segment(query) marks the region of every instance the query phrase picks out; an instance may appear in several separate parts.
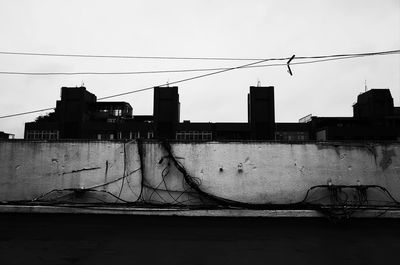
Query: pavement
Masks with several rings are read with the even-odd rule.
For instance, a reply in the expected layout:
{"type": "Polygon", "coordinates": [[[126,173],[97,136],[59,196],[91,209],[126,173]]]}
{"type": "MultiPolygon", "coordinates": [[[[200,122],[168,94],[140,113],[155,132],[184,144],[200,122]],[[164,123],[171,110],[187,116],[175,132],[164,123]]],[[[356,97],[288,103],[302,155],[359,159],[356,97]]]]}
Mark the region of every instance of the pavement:
{"type": "Polygon", "coordinates": [[[15,264],[139,264],[143,265],[154,264],[314,264],[400,264],[400,218],[357,218],[334,220],[321,217],[262,217],[196,216],[154,215],[87,213],[43,213],[0,212],[0,265],[15,264]]]}

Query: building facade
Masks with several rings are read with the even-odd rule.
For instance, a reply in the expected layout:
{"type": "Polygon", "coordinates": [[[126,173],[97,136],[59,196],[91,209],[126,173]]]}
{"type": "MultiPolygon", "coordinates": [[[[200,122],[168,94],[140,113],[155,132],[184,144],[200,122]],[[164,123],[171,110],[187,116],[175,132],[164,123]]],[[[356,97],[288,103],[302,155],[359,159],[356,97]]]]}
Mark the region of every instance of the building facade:
{"type": "Polygon", "coordinates": [[[61,100],[57,101],[55,111],[45,116],[38,117],[35,122],[25,123],[25,139],[32,140],[83,139],[111,140],[132,139],[167,139],[183,141],[240,140],[299,141],[315,140],[319,141],[334,140],[398,140],[400,133],[400,108],[394,107],[392,98],[389,89],[373,89],[359,95],[357,101],[353,106],[354,117],[318,117],[310,115],[301,119],[298,123],[275,123],[274,87],[257,87],[251,86],[247,97],[248,109],[248,122],[221,123],[180,121],[180,107],[178,87],[174,87],[154,87],[153,115],[134,115],[133,108],[129,103],[120,101],[106,102],[98,101],[95,95],[87,91],[85,87],[61,87],[61,100]]]}

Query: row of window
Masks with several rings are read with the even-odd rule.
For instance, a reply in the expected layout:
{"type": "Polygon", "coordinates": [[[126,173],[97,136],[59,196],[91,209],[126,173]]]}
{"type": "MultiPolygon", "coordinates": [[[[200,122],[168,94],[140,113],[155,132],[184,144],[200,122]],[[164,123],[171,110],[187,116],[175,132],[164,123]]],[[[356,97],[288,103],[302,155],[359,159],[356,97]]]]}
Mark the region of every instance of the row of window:
{"type": "MultiPolygon", "coordinates": [[[[125,139],[137,139],[142,137],[148,139],[152,139],[154,138],[154,134],[152,131],[148,131],[146,135],[141,135],[140,132],[129,132],[129,135],[124,135],[124,138],[122,132],[118,132],[116,135],[113,133],[107,133],[97,134],[97,139],[100,140],[104,140],[125,139]]],[[[31,140],[55,140],[59,139],[59,131],[57,130],[29,130],[26,134],[26,139],[31,140]]]]}
{"type": "Polygon", "coordinates": [[[140,132],[129,132],[129,135],[123,135],[123,133],[122,132],[118,132],[115,139],[115,134],[111,133],[109,133],[97,134],[97,138],[98,140],[102,140],[127,139],[138,139],[142,137],[143,138],[148,139],[152,139],[154,138],[154,134],[152,131],[148,131],[146,135],[141,135],[140,132]]]}
{"type": "Polygon", "coordinates": [[[106,113],[110,113],[114,116],[121,116],[122,114],[122,110],[120,109],[115,109],[109,108],[111,109],[100,109],[99,112],[106,113]]]}
{"type": "MultiPolygon", "coordinates": [[[[176,140],[212,140],[212,132],[208,131],[178,131],[180,132],[176,132],[176,140]]],[[[294,141],[301,141],[308,140],[309,136],[307,132],[296,131],[294,132],[277,132],[276,135],[277,140],[294,141]]]]}
{"type": "Polygon", "coordinates": [[[283,131],[281,132],[276,132],[276,140],[293,141],[300,141],[309,140],[309,136],[307,132],[295,131],[285,132],[287,131],[283,131]]]}
{"type": "Polygon", "coordinates": [[[55,140],[59,139],[59,131],[57,130],[28,130],[26,134],[26,139],[31,140],[55,140]]]}
{"type": "MultiPolygon", "coordinates": [[[[144,135],[137,131],[131,132],[129,134],[118,132],[117,134],[111,133],[102,133],[97,134],[97,139],[100,140],[128,139],[137,139],[141,138],[146,139],[153,139],[154,135],[153,131],[149,131],[144,135]]],[[[212,140],[212,132],[208,131],[177,131],[176,134],[176,140],[198,140],[203,141],[212,140]]],[[[55,140],[59,139],[59,130],[29,130],[27,132],[26,139],[31,140],[55,140]]],[[[309,140],[308,133],[304,132],[276,132],[276,140],[296,141],[309,140]]],[[[321,139],[326,138],[319,131],[317,134],[317,139],[321,139]]]]}
{"type": "Polygon", "coordinates": [[[208,131],[178,131],[180,132],[176,132],[176,140],[204,140],[204,141],[208,140],[212,140],[212,132],[208,131]]]}

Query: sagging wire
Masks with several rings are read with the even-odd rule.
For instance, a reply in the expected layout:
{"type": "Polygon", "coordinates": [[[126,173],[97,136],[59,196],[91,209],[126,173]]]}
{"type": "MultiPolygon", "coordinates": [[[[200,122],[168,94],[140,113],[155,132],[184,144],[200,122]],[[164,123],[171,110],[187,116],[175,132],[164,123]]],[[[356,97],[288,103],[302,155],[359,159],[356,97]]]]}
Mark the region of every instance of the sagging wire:
{"type": "Polygon", "coordinates": [[[123,176],[120,189],[119,193],[117,197],[120,198],[121,196],[122,191],[124,186],[124,184],[126,177],[126,161],[127,163],[126,154],[126,144],[124,140],[123,145],[123,176]]]}
{"type": "MultiPolygon", "coordinates": [[[[183,203],[192,202],[192,199],[182,200],[178,200],[185,194],[192,194],[196,193],[185,189],[181,191],[173,191],[168,188],[165,178],[169,173],[170,162],[168,160],[168,164],[162,172],[162,181],[155,187],[154,187],[147,183],[145,176],[143,157],[143,145],[141,139],[136,139],[137,146],[137,150],[140,166],[139,168],[135,169],[128,173],[127,170],[127,145],[134,141],[124,142],[123,145],[123,175],[120,177],[104,183],[85,188],[77,188],[55,189],[32,200],[31,202],[37,202],[55,192],[64,192],[68,191],[78,194],[82,194],[85,192],[101,192],[96,188],[104,187],[114,183],[121,182],[118,195],[112,193],[107,191],[103,191],[115,198],[114,204],[127,203],[131,205],[138,204],[150,204],[158,200],[151,200],[154,193],[167,205],[176,205],[187,206],[183,203]],[[129,177],[134,173],[140,170],[141,172],[141,181],[139,195],[136,194],[130,184],[129,177]],[[134,201],[129,201],[121,197],[124,187],[125,180],[130,191],[137,199],[134,201]],[[152,190],[149,198],[143,198],[143,188],[145,188],[152,190]],[[173,203],[166,200],[159,192],[167,193],[173,201],[173,203]],[[159,187],[164,183],[165,190],[159,187]],[[171,193],[179,193],[179,196],[175,196],[171,193]]],[[[63,201],[63,203],[67,203],[69,201],[63,201]]],[[[188,195],[190,198],[192,195],[188,195]]]]}
{"type": "MultiPolygon", "coordinates": [[[[193,196],[198,194],[194,191],[190,191],[190,187],[182,190],[170,190],[167,185],[165,178],[169,173],[170,162],[167,156],[168,163],[162,172],[162,181],[155,188],[146,181],[143,160],[143,144],[141,139],[136,139],[137,151],[140,167],[135,169],[128,173],[127,170],[127,145],[132,142],[123,142],[123,173],[121,177],[99,184],[88,187],[58,189],[54,189],[31,200],[14,202],[15,203],[33,203],[60,204],[71,203],[71,200],[64,200],[63,198],[74,195],[76,197],[83,198],[84,193],[86,197],[90,197],[90,193],[103,193],[115,198],[114,202],[110,203],[100,199],[93,198],[105,204],[112,204],[116,205],[120,204],[139,205],[152,205],[155,201],[157,205],[161,204],[156,200],[152,200],[153,193],[158,195],[164,205],[178,205],[183,207],[187,207],[186,203],[193,203],[193,196]],[[140,190],[139,195],[136,194],[130,184],[129,177],[133,174],[141,170],[140,190]],[[120,197],[123,193],[125,180],[132,194],[137,198],[133,202],[120,197]],[[98,190],[98,188],[105,187],[120,182],[121,182],[118,195],[112,193],[106,190],[98,190]],[[68,194],[63,194],[54,198],[49,201],[44,199],[55,193],[64,193],[68,191],[68,194]],[[144,188],[152,190],[152,192],[148,198],[144,198],[143,193],[144,188]],[[167,193],[171,197],[172,202],[166,200],[159,192],[167,193]],[[187,195],[189,199],[181,200],[180,199],[183,195],[187,195]],[[164,183],[165,190],[159,187],[164,183]]],[[[72,202],[75,204],[83,204],[81,205],[92,204],[85,202],[72,202]]],[[[202,183],[198,183],[199,186],[202,183]]]]}
{"type": "MultiPolygon", "coordinates": [[[[396,209],[400,208],[400,202],[395,199],[386,188],[378,185],[316,185],[307,190],[306,194],[303,200],[299,202],[291,204],[286,204],[282,205],[265,203],[259,204],[253,203],[249,203],[228,199],[211,194],[201,189],[201,180],[190,175],[179,161],[175,158],[170,145],[167,141],[162,141],[161,144],[166,151],[169,157],[173,162],[175,166],[181,173],[186,183],[201,196],[213,202],[218,205],[230,208],[262,209],[285,208],[297,208],[318,210],[325,215],[331,218],[340,218],[344,217],[348,218],[358,210],[372,209],[368,204],[367,189],[377,189],[384,193],[393,202],[396,209]],[[311,204],[307,202],[310,192],[321,187],[329,191],[330,204],[311,204]],[[352,189],[356,191],[357,197],[357,203],[350,203],[348,194],[344,190],[347,189],[352,189]]],[[[372,208],[376,209],[378,206],[372,204],[372,208]]]]}
{"type": "Polygon", "coordinates": [[[137,146],[137,151],[140,167],[135,169],[128,173],[127,170],[127,159],[126,145],[131,142],[124,143],[124,155],[123,176],[110,181],[92,186],[88,188],[78,188],[54,189],[29,201],[18,201],[13,203],[20,204],[38,203],[52,205],[70,206],[75,205],[82,207],[94,205],[98,207],[99,203],[77,202],[66,201],[60,199],[72,194],[64,195],[48,201],[42,200],[54,193],[72,192],[75,197],[91,196],[90,193],[103,193],[115,198],[115,202],[108,202],[99,198],[91,197],[101,202],[101,205],[106,205],[135,207],[139,206],[160,208],[165,207],[178,207],[182,209],[219,209],[223,208],[238,209],[253,209],[257,210],[266,209],[305,209],[316,210],[328,217],[333,219],[348,218],[358,211],[371,210],[384,210],[379,216],[385,214],[388,210],[395,209],[400,209],[400,202],[396,200],[386,188],[378,185],[334,185],[330,183],[327,185],[317,185],[308,189],[303,199],[297,203],[281,204],[261,203],[261,204],[242,202],[224,198],[208,193],[201,188],[202,182],[200,178],[191,176],[173,154],[170,144],[165,141],[160,142],[167,154],[158,163],[162,164],[164,160],[168,162],[161,172],[161,182],[155,187],[149,184],[146,179],[145,174],[143,156],[143,142],[140,139],[136,140],[137,146]],[[183,190],[171,190],[168,186],[165,178],[169,175],[171,164],[183,175],[182,184],[183,190]],[[134,192],[130,184],[129,179],[130,175],[141,170],[140,191],[139,196],[134,192]],[[121,197],[123,190],[125,179],[130,190],[137,198],[133,201],[128,201],[121,197]],[[97,188],[104,187],[121,181],[121,185],[118,196],[106,190],[98,190],[97,188]],[[377,190],[390,201],[368,200],[368,191],[377,190]],[[150,196],[146,198],[144,196],[144,188],[152,190],[150,196]],[[166,193],[172,198],[172,202],[165,199],[160,193],[166,193]],[[157,194],[163,202],[152,200],[153,194],[157,194]],[[321,196],[316,199],[311,199],[319,192],[323,192],[323,196],[321,196]],[[188,196],[185,199],[181,198],[184,194],[188,196]],[[164,185],[165,189],[160,187],[164,185]]]}
{"type": "MultiPolygon", "coordinates": [[[[173,205],[183,205],[188,202],[194,202],[190,194],[192,193],[196,194],[196,192],[190,191],[190,187],[185,188],[179,191],[177,190],[172,190],[168,187],[166,179],[170,172],[171,165],[169,156],[163,156],[158,163],[160,166],[165,161],[167,161],[165,166],[161,172],[161,181],[154,187],[150,185],[145,185],[145,187],[152,190],[151,194],[148,196],[147,201],[152,201],[153,194],[157,194],[163,202],[167,203],[171,203],[164,198],[160,193],[165,193],[172,199],[173,205]],[[185,200],[179,200],[184,194],[189,198],[185,200]],[[163,185],[165,189],[159,187],[163,185]],[[173,194],[179,193],[177,196],[173,194]]],[[[182,184],[183,187],[187,186],[183,179],[182,184]]]]}
{"type": "MultiPolygon", "coordinates": [[[[139,195],[136,195],[129,183],[127,178],[136,172],[140,170],[142,174],[141,178],[143,179],[143,173],[142,166],[127,173],[127,165],[126,167],[127,161],[126,142],[123,142],[123,175],[120,177],[110,181],[100,184],[94,185],[89,187],[58,189],[54,189],[31,200],[26,202],[31,202],[33,203],[41,201],[42,203],[42,199],[55,192],[73,192],[73,194],[81,194],[91,192],[102,192],[107,194],[115,198],[115,204],[122,203],[134,204],[142,199],[141,197],[142,188],[139,195]],[[130,191],[138,198],[134,201],[129,201],[122,198],[121,197],[124,185],[126,179],[130,191]],[[97,190],[97,188],[104,187],[114,183],[118,182],[121,181],[121,184],[118,195],[116,195],[108,191],[104,190],[97,190]]],[[[138,141],[138,155],[141,161],[140,143],[138,141]]],[[[56,198],[57,201],[60,197],[56,198]]],[[[62,203],[68,203],[63,201],[62,203]]]]}
{"type": "Polygon", "coordinates": [[[202,183],[200,179],[189,175],[185,168],[183,166],[175,157],[168,142],[164,140],[161,144],[173,162],[175,167],[181,172],[186,184],[194,190],[200,195],[206,199],[220,206],[236,208],[259,209],[266,207],[271,207],[271,204],[256,204],[237,201],[220,197],[209,193],[204,191],[200,187],[202,183]]]}
{"type": "MultiPolygon", "coordinates": [[[[166,167],[165,166],[161,173],[161,180],[158,185],[154,188],[148,199],[151,200],[154,193],[155,193],[165,202],[167,202],[162,196],[158,194],[158,190],[161,185],[164,184],[167,191],[168,189],[165,181],[165,177],[169,174],[169,165],[170,167],[169,161],[166,167]]],[[[161,160],[159,163],[160,164],[161,160]]],[[[171,197],[173,198],[172,195],[171,197]]],[[[148,186],[149,188],[149,185],[148,186]]]]}
{"type": "MultiPolygon", "coordinates": [[[[66,188],[64,189],[54,189],[27,202],[33,202],[31,203],[38,202],[44,202],[42,199],[49,196],[51,194],[57,192],[57,193],[66,192],[70,191],[79,196],[81,196],[83,193],[90,192],[104,193],[109,195],[113,197],[119,201],[125,203],[133,203],[131,202],[123,199],[106,190],[100,190],[84,188],[66,188]]],[[[65,203],[65,201],[55,201],[58,203],[65,203]]],[[[56,200],[60,198],[61,197],[57,197],[56,200]]],[[[66,196],[65,194],[64,196],[60,196],[62,197],[66,196]]],[[[49,201],[52,202],[54,201],[49,201]]]]}
{"type": "Polygon", "coordinates": [[[140,168],[138,168],[134,170],[129,173],[125,176],[125,175],[121,177],[115,179],[104,183],[92,186],[86,189],[95,189],[101,187],[107,186],[113,183],[115,183],[126,178],[136,172],[140,170],[140,168]]]}

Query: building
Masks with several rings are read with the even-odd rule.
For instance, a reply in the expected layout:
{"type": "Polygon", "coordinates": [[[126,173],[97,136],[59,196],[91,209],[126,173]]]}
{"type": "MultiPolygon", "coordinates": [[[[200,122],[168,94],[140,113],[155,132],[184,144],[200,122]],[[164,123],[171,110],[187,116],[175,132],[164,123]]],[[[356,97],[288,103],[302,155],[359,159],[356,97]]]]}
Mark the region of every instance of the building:
{"type": "Polygon", "coordinates": [[[251,132],[251,138],[256,140],[269,139],[275,139],[275,118],[274,95],[274,86],[264,87],[258,87],[250,86],[250,92],[248,95],[248,122],[250,126],[251,132]]]}
{"type": "Polygon", "coordinates": [[[374,140],[400,140],[400,114],[399,107],[394,107],[393,100],[389,89],[371,89],[361,94],[357,97],[357,101],[353,106],[353,117],[311,117],[310,126],[310,130],[312,133],[312,140],[317,140],[321,141],[330,140],[351,140],[355,141],[374,140]]]}
{"type": "Polygon", "coordinates": [[[87,91],[85,87],[61,87],[61,100],[57,101],[55,111],[45,116],[38,117],[35,122],[25,123],[25,139],[34,140],[79,139],[113,140],[118,139],[168,139],[184,141],[241,140],[307,141],[312,140],[322,141],[331,140],[397,140],[400,135],[400,107],[394,107],[392,98],[389,89],[372,89],[359,95],[356,102],[353,106],[354,117],[320,117],[309,115],[301,119],[296,123],[275,123],[274,86],[258,87],[251,86],[247,97],[248,109],[248,122],[221,123],[180,121],[180,107],[178,87],[154,87],[154,104],[153,115],[135,115],[132,107],[129,103],[120,101],[108,102],[98,101],[95,95],[87,91]]]}
{"type": "Polygon", "coordinates": [[[25,124],[25,139],[34,140],[78,139],[92,139],[103,140],[124,139],[147,138],[153,138],[154,134],[153,117],[144,115],[138,116],[133,116],[133,110],[130,104],[126,102],[117,101],[111,102],[98,102],[95,95],[87,91],[85,87],[61,87],[61,100],[57,101],[55,111],[45,116],[38,117],[35,122],[30,122],[25,124]]]}
{"type": "Polygon", "coordinates": [[[14,139],[14,134],[4,133],[6,132],[0,131],[0,139],[14,139]]]}
{"type": "Polygon", "coordinates": [[[169,139],[198,141],[217,140],[274,140],[275,125],[274,106],[274,87],[250,87],[250,92],[248,96],[249,121],[245,123],[195,123],[188,121],[180,122],[180,107],[178,87],[154,87],[154,104],[153,115],[133,115],[133,107],[127,102],[98,102],[95,95],[87,91],[85,87],[61,87],[61,100],[57,101],[55,111],[45,116],[38,117],[35,122],[25,123],[25,139],[34,140],[79,139],[95,139],[102,140],[125,139],[135,139],[139,138],[148,139],[156,138],[160,139],[164,138],[169,139]]]}
{"type": "Polygon", "coordinates": [[[155,138],[162,138],[175,139],[175,133],[177,130],[177,126],[180,120],[180,105],[179,100],[178,87],[166,87],[164,88],[158,87],[154,89],[154,100],[153,111],[155,138]]]}

